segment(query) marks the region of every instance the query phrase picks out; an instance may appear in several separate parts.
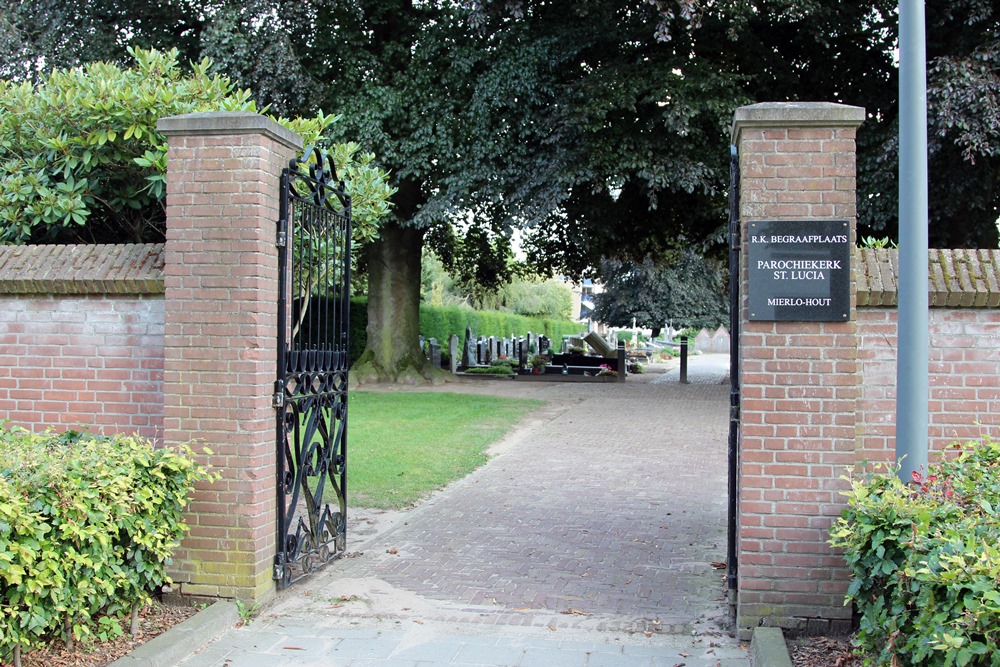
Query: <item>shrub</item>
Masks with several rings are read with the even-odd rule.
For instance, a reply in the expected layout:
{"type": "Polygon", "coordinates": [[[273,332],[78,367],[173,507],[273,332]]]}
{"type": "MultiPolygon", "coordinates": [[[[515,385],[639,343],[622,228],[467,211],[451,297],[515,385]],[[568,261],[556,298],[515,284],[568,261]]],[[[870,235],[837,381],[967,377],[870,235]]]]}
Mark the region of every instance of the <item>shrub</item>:
{"type": "Polygon", "coordinates": [[[846,600],[855,602],[862,616],[856,643],[867,655],[866,664],[883,665],[911,664],[930,665],[997,665],[992,649],[1000,644],[1000,516],[1000,445],[987,441],[951,446],[960,452],[958,456],[931,466],[926,476],[914,472],[912,484],[901,483],[893,470],[850,476],[849,506],[831,529],[831,545],[845,549],[845,559],[854,576],[846,600]]]}
{"type": "Polygon", "coordinates": [[[105,437],[38,435],[0,425],[0,656],[42,644],[61,631],[69,642],[97,638],[103,640],[122,634],[120,619],[138,608],[150,600],[150,591],[169,581],[165,570],[186,526],[181,518],[194,482],[211,478],[205,467],[192,462],[190,449],[154,449],[150,443],[133,437],[105,437]]]}
{"type": "Polygon", "coordinates": [[[506,364],[499,364],[488,367],[477,367],[469,368],[464,371],[467,374],[496,375],[499,376],[509,376],[514,372],[511,366],[506,364]]]}

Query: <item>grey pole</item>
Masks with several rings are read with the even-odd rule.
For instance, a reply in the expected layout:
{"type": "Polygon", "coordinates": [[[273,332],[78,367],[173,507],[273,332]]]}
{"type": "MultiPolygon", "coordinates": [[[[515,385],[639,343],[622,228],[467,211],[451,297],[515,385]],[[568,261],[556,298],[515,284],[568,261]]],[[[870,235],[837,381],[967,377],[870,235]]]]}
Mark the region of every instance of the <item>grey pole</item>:
{"type": "Polygon", "coordinates": [[[899,42],[900,52],[899,87],[899,262],[896,433],[896,459],[903,459],[899,475],[904,482],[911,481],[911,473],[923,467],[925,473],[928,460],[928,243],[926,65],[924,0],[899,0],[899,42]]]}

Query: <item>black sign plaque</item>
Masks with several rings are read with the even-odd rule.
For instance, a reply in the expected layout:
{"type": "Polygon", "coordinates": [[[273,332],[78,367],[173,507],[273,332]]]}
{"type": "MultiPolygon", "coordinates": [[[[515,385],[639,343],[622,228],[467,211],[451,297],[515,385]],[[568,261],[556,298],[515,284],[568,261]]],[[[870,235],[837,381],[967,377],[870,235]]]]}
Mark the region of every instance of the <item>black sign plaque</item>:
{"type": "Polygon", "coordinates": [[[782,221],[755,221],[749,223],[746,240],[748,244],[749,316],[750,321],[848,321],[850,310],[850,229],[848,220],[782,221]]]}

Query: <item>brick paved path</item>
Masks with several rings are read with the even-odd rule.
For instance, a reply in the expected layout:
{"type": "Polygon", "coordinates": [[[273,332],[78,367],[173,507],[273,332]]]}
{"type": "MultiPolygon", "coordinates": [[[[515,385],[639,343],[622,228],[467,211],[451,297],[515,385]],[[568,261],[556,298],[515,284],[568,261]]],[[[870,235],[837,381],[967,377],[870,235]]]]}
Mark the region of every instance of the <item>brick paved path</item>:
{"type": "Polygon", "coordinates": [[[487,465],[406,514],[404,522],[362,545],[363,554],[331,564],[325,571],[283,593],[270,611],[270,619],[337,625],[349,620],[395,619],[403,623],[452,623],[557,630],[631,632],[639,641],[651,635],[698,634],[707,646],[733,649],[737,642],[726,635],[727,609],[724,599],[724,570],[712,566],[725,560],[728,386],[726,361],[693,359],[689,385],[678,385],[676,372],[612,384],[480,383],[475,390],[549,399],[548,420],[541,420],[487,465]]]}

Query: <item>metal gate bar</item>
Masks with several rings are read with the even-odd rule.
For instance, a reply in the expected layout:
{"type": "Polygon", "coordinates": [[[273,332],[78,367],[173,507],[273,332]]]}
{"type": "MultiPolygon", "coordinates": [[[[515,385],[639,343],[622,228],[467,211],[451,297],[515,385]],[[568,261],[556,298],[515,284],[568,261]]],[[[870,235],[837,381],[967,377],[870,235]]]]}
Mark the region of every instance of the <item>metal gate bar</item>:
{"type": "Polygon", "coordinates": [[[283,169],[277,239],[279,250],[278,343],[277,374],[273,402],[277,411],[277,552],[273,576],[282,589],[344,553],[346,545],[346,482],[351,221],[351,203],[330,157],[315,148],[283,169]]]}

